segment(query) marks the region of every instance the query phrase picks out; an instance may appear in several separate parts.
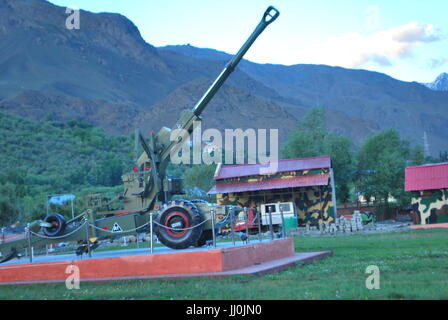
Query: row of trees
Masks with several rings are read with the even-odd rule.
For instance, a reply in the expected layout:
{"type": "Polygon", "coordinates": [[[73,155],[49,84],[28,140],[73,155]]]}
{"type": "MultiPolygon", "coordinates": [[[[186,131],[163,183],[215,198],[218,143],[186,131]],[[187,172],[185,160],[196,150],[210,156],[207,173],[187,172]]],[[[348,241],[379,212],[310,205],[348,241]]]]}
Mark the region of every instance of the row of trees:
{"type": "Polygon", "coordinates": [[[409,194],[404,191],[404,177],[405,167],[412,165],[419,165],[425,162],[421,145],[411,149],[409,141],[403,140],[396,130],[390,129],[379,132],[367,138],[362,145],[356,147],[350,139],[339,136],[326,127],[326,114],[324,109],[312,109],[298,125],[297,129],[291,133],[283,151],[283,156],[287,158],[331,155],[335,177],[337,197],[339,202],[355,201],[355,191],[362,193],[367,200],[374,199],[387,203],[388,197],[393,196],[402,206],[410,202],[409,194]]]}

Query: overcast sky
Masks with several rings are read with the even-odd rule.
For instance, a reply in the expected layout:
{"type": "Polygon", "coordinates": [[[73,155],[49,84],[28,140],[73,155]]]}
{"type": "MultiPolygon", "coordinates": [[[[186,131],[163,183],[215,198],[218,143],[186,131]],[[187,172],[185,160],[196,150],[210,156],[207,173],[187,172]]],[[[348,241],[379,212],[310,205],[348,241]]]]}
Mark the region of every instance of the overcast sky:
{"type": "Polygon", "coordinates": [[[115,12],[125,15],[138,27],[144,39],[149,43],[156,46],[187,44],[203,48],[211,48],[233,54],[238,50],[257,24],[265,9],[270,5],[274,5],[281,13],[279,19],[269,26],[249,51],[245,58],[254,62],[290,65],[303,63],[322,64],[383,72],[398,79],[406,81],[432,82],[441,72],[448,72],[448,0],[385,0],[375,1],[353,0],[314,0],[310,1],[298,0],[129,0],[51,0],[52,3],[65,7],[70,6],[94,12],[115,12]]]}

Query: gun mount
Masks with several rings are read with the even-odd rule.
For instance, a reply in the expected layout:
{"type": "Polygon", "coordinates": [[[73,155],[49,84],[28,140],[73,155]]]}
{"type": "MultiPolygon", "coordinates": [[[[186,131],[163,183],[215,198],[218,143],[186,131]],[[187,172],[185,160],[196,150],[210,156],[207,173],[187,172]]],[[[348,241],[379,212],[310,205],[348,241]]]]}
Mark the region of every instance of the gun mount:
{"type": "MultiPolygon", "coordinates": [[[[235,69],[245,54],[267,26],[276,20],[280,12],[271,5],[265,12],[261,20],[253,32],[235,56],[232,58],[207,91],[197,103],[192,110],[185,112],[172,129],[164,127],[155,135],[152,132],[147,143],[143,136],[139,133],[139,139],[144,151],[138,162],[139,168],[144,170],[139,174],[143,176],[143,184],[139,193],[144,206],[153,209],[157,202],[162,203],[170,200],[171,191],[178,192],[180,182],[171,180],[167,182],[165,172],[170,160],[170,153],[176,152],[175,148],[181,145],[176,141],[171,141],[170,138],[172,130],[177,129],[182,129],[191,134],[193,127],[193,122],[201,120],[200,116],[209,103],[235,69]],[[172,186],[177,187],[170,190],[172,186]]],[[[129,181],[133,178],[129,175],[124,177],[124,182],[129,181]]]]}
{"type": "Polygon", "coordinates": [[[180,146],[178,142],[170,140],[172,130],[183,129],[187,134],[192,134],[194,121],[201,121],[200,116],[209,103],[235,69],[245,54],[267,26],[278,18],[280,12],[271,5],[265,12],[261,20],[253,32],[238,52],[226,66],[203,96],[191,110],[183,114],[172,129],[164,127],[156,134],[151,133],[148,141],[138,132],[137,137],[144,151],[137,161],[137,168],[132,172],[123,175],[124,193],[118,197],[104,203],[96,198],[92,198],[92,207],[69,221],[59,214],[51,214],[42,221],[33,224],[32,233],[28,240],[24,239],[0,244],[0,252],[4,254],[0,263],[11,259],[20,254],[29,243],[40,245],[65,241],[71,241],[80,243],[77,253],[96,248],[99,240],[119,235],[127,235],[148,230],[152,225],[157,236],[162,243],[174,249],[182,249],[191,246],[201,246],[211,239],[213,227],[218,230],[227,223],[230,214],[238,213],[238,208],[213,204],[198,200],[189,201],[183,200],[170,201],[173,194],[182,194],[182,184],[180,179],[166,179],[166,169],[170,161],[170,155],[180,146]],[[213,224],[210,220],[210,214],[214,215],[213,224]],[[86,231],[89,236],[86,241],[86,231]]]}

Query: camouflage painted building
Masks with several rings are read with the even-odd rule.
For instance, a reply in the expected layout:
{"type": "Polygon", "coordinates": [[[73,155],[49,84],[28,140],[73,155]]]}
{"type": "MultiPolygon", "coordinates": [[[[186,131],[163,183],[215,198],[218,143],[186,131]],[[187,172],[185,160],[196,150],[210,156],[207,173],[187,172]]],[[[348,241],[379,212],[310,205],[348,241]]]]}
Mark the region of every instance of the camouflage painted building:
{"type": "Polygon", "coordinates": [[[423,225],[437,223],[444,223],[448,222],[448,163],[443,163],[439,164],[435,164],[406,168],[405,177],[405,190],[412,193],[412,208],[417,217],[416,222],[423,225]]]}
{"type": "Polygon", "coordinates": [[[216,194],[218,203],[226,205],[230,204],[242,207],[257,208],[262,204],[281,202],[295,202],[299,225],[307,224],[316,225],[320,223],[333,223],[336,216],[333,177],[333,171],[331,165],[331,159],[328,155],[321,157],[280,160],[274,164],[272,169],[268,169],[266,165],[260,164],[230,165],[218,166],[214,177],[216,184],[209,192],[209,194],[216,194]]]}
{"type": "Polygon", "coordinates": [[[417,223],[424,224],[441,223],[448,222],[448,163],[442,163],[438,164],[433,164],[416,167],[406,168],[405,190],[412,193],[412,207],[414,212],[417,216],[417,223]]]}

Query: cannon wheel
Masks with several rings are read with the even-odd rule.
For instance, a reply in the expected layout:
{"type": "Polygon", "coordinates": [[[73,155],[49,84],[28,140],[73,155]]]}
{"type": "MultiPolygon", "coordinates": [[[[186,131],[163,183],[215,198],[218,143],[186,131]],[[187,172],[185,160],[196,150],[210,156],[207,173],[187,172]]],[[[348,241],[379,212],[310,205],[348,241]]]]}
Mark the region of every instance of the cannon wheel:
{"type": "Polygon", "coordinates": [[[66,221],[64,217],[62,215],[58,214],[49,214],[44,220],[44,222],[52,224],[52,227],[43,227],[43,232],[46,236],[51,237],[56,237],[62,234],[65,230],[66,225],[66,221]]]}
{"type": "MultiPolygon", "coordinates": [[[[203,230],[203,231],[199,239],[195,245],[195,247],[200,247],[204,246],[207,242],[208,241],[213,239],[213,234],[211,229],[207,230],[203,230]]],[[[197,204],[197,203],[208,204],[208,202],[204,200],[200,199],[194,199],[196,200],[191,200],[192,203],[197,204]]]]}
{"type": "Polygon", "coordinates": [[[166,204],[162,209],[158,223],[160,224],[155,227],[156,234],[161,243],[173,249],[184,249],[196,245],[203,232],[203,225],[193,228],[191,228],[201,223],[203,220],[201,213],[195,205],[189,201],[181,200],[176,200],[166,204]],[[174,230],[171,228],[177,228],[180,230],[174,230]]]}

